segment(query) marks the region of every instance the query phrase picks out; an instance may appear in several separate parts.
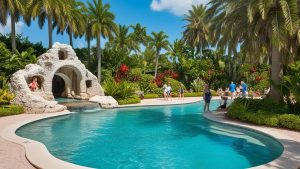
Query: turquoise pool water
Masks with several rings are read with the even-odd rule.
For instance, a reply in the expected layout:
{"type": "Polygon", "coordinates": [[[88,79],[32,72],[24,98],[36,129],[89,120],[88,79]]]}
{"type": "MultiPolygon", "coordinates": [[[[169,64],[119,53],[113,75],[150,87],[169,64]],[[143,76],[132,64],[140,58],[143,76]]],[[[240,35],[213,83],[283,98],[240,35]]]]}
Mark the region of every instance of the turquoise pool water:
{"type": "MultiPolygon", "coordinates": [[[[162,168],[171,169],[240,169],[260,165],[271,161],[279,156],[283,150],[281,144],[266,135],[251,131],[208,121],[202,117],[203,102],[199,102],[192,104],[169,106],[125,108],[110,110],[103,110],[93,109],[65,116],[35,122],[22,127],[17,131],[17,135],[39,141],[45,144],[49,151],[58,158],[73,163],[94,168],[111,169],[121,168],[128,169],[137,169],[141,168],[150,169],[158,169],[162,168]]],[[[216,109],[218,102],[214,101],[211,106],[216,109]]]]}

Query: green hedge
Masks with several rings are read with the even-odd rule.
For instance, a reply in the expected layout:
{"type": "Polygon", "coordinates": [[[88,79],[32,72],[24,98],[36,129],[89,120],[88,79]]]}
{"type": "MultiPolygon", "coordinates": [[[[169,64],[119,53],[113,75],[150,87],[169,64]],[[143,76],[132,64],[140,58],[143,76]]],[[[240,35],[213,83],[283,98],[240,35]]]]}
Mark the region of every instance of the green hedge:
{"type": "Polygon", "coordinates": [[[118,99],[117,101],[119,105],[133,104],[140,103],[141,100],[140,99],[138,96],[134,96],[129,98],[123,99],[118,99]]]}
{"type": "Polygon", "coordinates": [[[19,114],[24,113],[24,108],[22,106],[16,105],[1,105],[0,108],[0,117],[5,116],[15,115],[19,114]]]}
{"type": "Polygon", "coordinates": [[[145,94],[144,97],[144,99],[148,99],[159,98],[161,97],[161,94],[145,94]]]}
{"type": "MultiPolygon", "coordinates": [[[[269,106],[271,105],[266,105],[260,103],[262,103],[271,102],[267,100],[254,100],[256,101],[250,100],[247,101],[243,100],[238,100],[233,103],[232,103],[227,112],[226,115],[227,116],[233,119],[237,119],[243,121],[243,122],[247,122],[259,125],[264,125],[272,127],[279,127],[291,129],[298,130],[300,131],[300,116],[292,114],[288,114],[280,112],[275,113],[273,112],[277,112],[272,109],[276,109],[279,105],[272,105],[275,107],[271,108],[269,106]],[[269,110],[265,110],[267,109],[262,110],[263,105],[266,107],[269,107],[269,110]]],[[[285,110],[285,108],[281,108],[283,109],[278,109],[281,110],[285,110]]]]}
{"type": "MultiPolygon", "coordinates": [[[[184,97],[201,97],[203,96],[202,92],[194,93],[194,92],[192,93],[184,93],[184,97]]],[[[162,98],[160,97],[162,97],[162,94],[145,94],[144,99],[162,98]]],[[[179,93],[178,92],[174,93],[176,92],[172,92],[172,97],[179,97],[179,93]]]]}

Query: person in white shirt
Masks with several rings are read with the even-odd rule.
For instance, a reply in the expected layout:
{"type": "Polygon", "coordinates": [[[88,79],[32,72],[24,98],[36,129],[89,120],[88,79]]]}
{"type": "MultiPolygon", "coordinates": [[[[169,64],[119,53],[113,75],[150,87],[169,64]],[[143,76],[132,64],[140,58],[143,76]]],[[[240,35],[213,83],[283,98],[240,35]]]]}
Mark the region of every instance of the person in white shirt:
{"type": "Polygon", "coordinates": [[[171,95],[172,89],[170,85],[170,82],[168,82],[168,85],[166,89],[167,96],[167,100],[169,97],[171,100],[171,95]]]}

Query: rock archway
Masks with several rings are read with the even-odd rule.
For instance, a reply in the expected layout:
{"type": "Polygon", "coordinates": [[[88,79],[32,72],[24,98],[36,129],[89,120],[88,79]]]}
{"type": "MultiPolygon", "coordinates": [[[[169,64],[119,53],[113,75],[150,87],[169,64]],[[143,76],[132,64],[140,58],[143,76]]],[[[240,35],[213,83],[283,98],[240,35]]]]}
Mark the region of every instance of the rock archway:
{"type": "Polygon", "coordinates": [[[113,99],[108,100],[108,97],[104,96],[104,92],[97,79],[81,62],[76,55],[75,51],[68,45],[55,43],[51,49],[39,57],[36,64],[28,64],[25,68],[14,73],[10,79],[10,85],[11,89],[16,96],[12,103],[23,105],[27,113],[32,113],[55,112],[65,110],[65,106],[59,104],[55,101],[55,97],[64,97],[88,100],[94,98],[95,101],[100,103],[102,107],[115,107],[118,103],[113,99]],[[38,90],[30,90],[29,85],[36,77],[38,85],[38,90]],[[99,98],[95,100],[94,96],[99,98]]]}
{"type": "Polygon", "coordinates": [[[80,98],[80,94],[84,92],[86,92],[86,86],[82,86],[81,84],[83,83],[82,76],[79,70],[76,68],[72,66],[64,66],[60,68],[55,72],[55,73],[52,80],[52,91],[53,95],[55,98],[59,97],[76,98],[80,98]]]}

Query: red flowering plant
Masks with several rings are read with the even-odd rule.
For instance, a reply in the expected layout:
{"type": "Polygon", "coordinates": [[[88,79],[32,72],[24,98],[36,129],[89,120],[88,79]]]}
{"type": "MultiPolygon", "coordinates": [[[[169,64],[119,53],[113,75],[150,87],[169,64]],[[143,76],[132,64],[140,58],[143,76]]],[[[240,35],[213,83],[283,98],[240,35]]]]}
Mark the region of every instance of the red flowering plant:
{"type": "Polygon", "coordinates": [[[118,83],[122,81],[122,80],[127,78],[129,70],[128,66],[126,64],[122,64],[117,71],[115,75],[115,81],[118,83]]]}
{"type": "Polygon", "coordinates": [[[174,79],[176,79],[180,76],[179,75],[177,72],[173,72],[175,71],[168,69],[170,70],[166,70],[163,72],[158,74],[156,78],[155,80],[154,78],[154,81],[158,87],[162,87],[163,86],[163,82],[165,78],[170,77],[174,79]]]}

